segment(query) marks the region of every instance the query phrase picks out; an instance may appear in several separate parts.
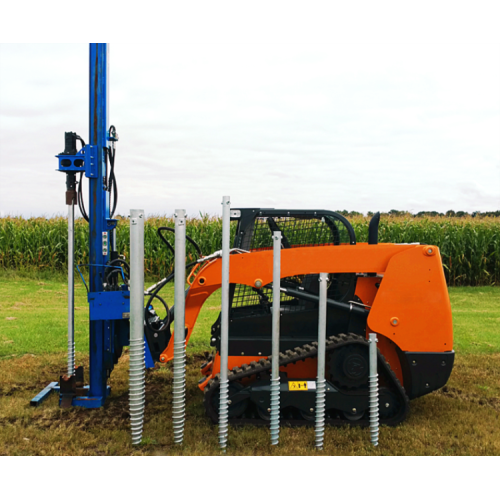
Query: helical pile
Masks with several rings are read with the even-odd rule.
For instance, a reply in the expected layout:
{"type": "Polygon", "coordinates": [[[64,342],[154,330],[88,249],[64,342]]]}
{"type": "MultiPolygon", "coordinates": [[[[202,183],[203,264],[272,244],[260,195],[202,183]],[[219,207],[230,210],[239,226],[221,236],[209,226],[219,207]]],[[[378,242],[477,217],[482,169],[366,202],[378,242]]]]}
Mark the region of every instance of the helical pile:
{"type": "Polygon", "coordinates": [[[129,398],[131,425],[132,444],[136,445],[141,443],[143,428],[145,405],[145,348],[144,339],[138,340],[130,339],[130,346],[129,385],[129,398]]]}
{"type": "Polygon", "coordinates": [[[271,380],[271,393],[270,400],[271,416],[270,423],[271,445],[278,445],[279,441],[280,427],[279,423],[280,407],[280,377],[271,380]]]}
{"type": "Polygon", "coordinates": [[[379,445],[378,444],[379,434],[379,409],[378,386],[378,374],[370,375],[369,380],[369,414],[370,436],[371,443],[375,446],[379,445]]]}
{"type": "Polygon", "coordinates": [[[131,423],[132,444],[137,445],[141,443],[143,428],[145,405],[145,352],[144,329],[144,210],[131,210],[130,215],[130,325],[129,400],[131,423]]]}
{"type": "Polygon", "coordinates": [[[322,450],[324,442],[325,420],[325,379],[319,380],[318,378],[316,386],[316,411],[315,434],[315,444],[317,449],[322,450]]]}
{"type": "Polygon", "coordinates": [[[376,333],[369,333],[369,377],[368,381],[369,383],[369,414],[370,436],[371,443],[375,446],[378,446],[379,434],[379,407],[378,384],[377,359],[377,349],[376,345],[378,341],[376,333]]]}
{"type": "Polygon", "coordinates": [[[221,381],[220,386],[219,416],[219,442],[220,448],[224,451],[227,446],[228,432],[228,389],[229,383],[227,379],[221,381]]]}
{"type": "Polygon", "coordinates": [[[71,376],[75,374],[75,345],[73,340],[69,338],[68,343],[68,376],[71,376]]]}
{"type": "Polygon", "coordinates": [[[183,442],[185,418],[185,397],[186,387],[185,383],[186,361],[185,340],[178,342],[174,342],[173,378],[173,425],[174,443],[179,444],[183,442]]]}

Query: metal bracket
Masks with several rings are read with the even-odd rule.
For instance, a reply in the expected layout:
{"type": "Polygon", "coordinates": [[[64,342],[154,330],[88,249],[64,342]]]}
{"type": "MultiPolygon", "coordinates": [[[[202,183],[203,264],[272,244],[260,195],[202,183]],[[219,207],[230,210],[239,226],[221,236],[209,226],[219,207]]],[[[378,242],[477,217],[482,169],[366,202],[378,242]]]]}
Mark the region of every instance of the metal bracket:
{"type": "Polygon", "coordinates": [[[70,155],[60,154],[55,157],[58,158],[58,170],[62,172],[69,173],[76,173],[85,171],[85,148],[83,148],[75,155],[70,155]]]}
{"type": "Polygon", "coordinates": [[[91,178],[97,178],[98,176],[97,147],[92,145],[87,145],[79,151],[76,155],[63,155],[65,154],[56,155],[59,161],[58,171],[68,173],[72,173],[85,172],[86,177],[91,178]]]}
{"type": "Polygon", "coordinates": [[[85,145],[85,173],[86,177],[91,178],[98,178],[98,156],[97,147],[92,145],[85,145]]]}
{"type": "Polygon", "coordinates": [[[116,228],[118,220],[119,219],[106,219],[106,223],[108,231],[110,231],[116,228]]]}
{"type": "Polygon", "coordinates": [[[90,321],[102,320],[110,320],[125,319],[130,317],[130,291],[108,291],[106,292],[92,292],[88,294],[90,321]]]}
{"type": "Polygon", "coordinates": [[[85,396],[89,390],[84,387],[84,377],[83,366],[75,367],[75,374],[71,376],[64,375],[60,377],[59,388],[60,386],[60,405],[63,409],[72,406],[73,398],[76,396],[85,396]]]}

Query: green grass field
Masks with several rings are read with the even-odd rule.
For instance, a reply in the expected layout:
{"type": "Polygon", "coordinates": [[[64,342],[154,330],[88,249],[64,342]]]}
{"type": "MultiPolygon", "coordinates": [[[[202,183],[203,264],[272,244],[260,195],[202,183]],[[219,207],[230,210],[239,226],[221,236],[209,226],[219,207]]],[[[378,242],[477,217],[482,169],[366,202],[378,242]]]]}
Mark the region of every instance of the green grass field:
{"type": "MultiPolygon", "coordinates": [[[[0,277],[0,314],[3,314],[0,331],[0,359],[28,354],[37,355],[59,353],[67,349],[67,283],[64,275],[53,275],[48,279],[42,278],[32,279],[11,273],[2,273],[0,277]]],[[[212,295],[207,301],[199,318],[188,346],[188,353],[197,354],[209,349],[209,332],[220,311],[220,292],[212,295]]],[[[85,354],[89,350],[88,327],[88,306],[85,287],[79,280],[75,285],[75,339],[76,349],[85,354]]],[[[172,283],[163,288],[161,295],[168,304],[173,305],[174,292],[172,283]]],[[[154,282],[146,282],[144,286],[149,287],[154,282]]]]}
{"type": "MultiPolygon", "coordinates": [[[[49,382],[57,380],[66,367],[67,317],[67,287],[64,275],[41,274],[31,278],[19,273],[2,272],[0,280],[0,455],[219,455],[217,429],[205,418],[201,392],[196,388],[203,352],[209,351],[209,329],[220,310],[220,295],[214,295],[205,305],[188,348],[187,393],[187,416],[184,446],[174,446],[171,417],[172,366],[152,368],[147,375],[147,402],[143,445],[134,448],[130,444],[128,409],[128,353],[123,355],[111,376],[112,392],[104,408],[88,410],[78,408],[60,409],[55,394],[38,408],[29,407],[29,400],[49,382]]],[[[411,411],[407,421],[395,428],[381,428],[380,445],[375,450],[369,443],[368,428],[327,428],[324,451],[314,450],[314,428],[282,428],[279,447],[273,449],[269,444],[269,429],[256,427],[230,429],[228,454],[245,455],[500,455],[500,287],[475,287],[449,289],[454,322],[456,361],[450,380],[445,388],[411,402],[411,411]]],[[[84,287],[78,282],[75,294],[75,320],[76,362],[88,368],[88,312],[84,287]]],[[[173,287],[164,295],[168,303],[173,303],[173,287]]]]}

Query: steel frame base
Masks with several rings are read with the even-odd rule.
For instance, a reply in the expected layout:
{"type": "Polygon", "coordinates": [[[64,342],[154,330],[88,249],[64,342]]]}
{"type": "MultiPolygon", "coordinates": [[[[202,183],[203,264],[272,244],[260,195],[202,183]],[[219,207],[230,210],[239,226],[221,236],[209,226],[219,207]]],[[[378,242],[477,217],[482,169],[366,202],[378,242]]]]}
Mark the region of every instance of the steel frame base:
{"type": "Polygon", "coordinates": [[[41,391],[33,398],[32,398],[30,402],[30,406],[39,406],[44,400],[48,398],[52,391],[58,391],[60,390],[59,383],[57,382],[52,382],[41,391]]]}
{"type": "MultiPolygon", "coordinates": [[[[106,396],[97,397],[79,396],[75,396],[72,401],[72,406],[75,406],[89,408],[98,408],[103,406],[105,402],[111,391],[110,386],[106,386],[106,396]]],[[[85,386],[86,390],[90,386],[85,386]]]]}
{"type": "MultiPolygon", "coordinates": [[[[106,386],[106,397],[98,397],[76,396],[72,398],[72,406],[76,406],[88,408],[98,408],[104,405],[106,398],[110,395],[111,390],[110,386],[106,386]]],[[[38,406],[46,400],[53,391],[60,392],[60,387],[58,382],[53,382],[48,385],[30,401],[30,406],[38,406]]],[[[59,405],[61,402],[61,394],[59,397],[59,405]]],[[[88,384],[84,388],[89,389],[88,384]]]]}

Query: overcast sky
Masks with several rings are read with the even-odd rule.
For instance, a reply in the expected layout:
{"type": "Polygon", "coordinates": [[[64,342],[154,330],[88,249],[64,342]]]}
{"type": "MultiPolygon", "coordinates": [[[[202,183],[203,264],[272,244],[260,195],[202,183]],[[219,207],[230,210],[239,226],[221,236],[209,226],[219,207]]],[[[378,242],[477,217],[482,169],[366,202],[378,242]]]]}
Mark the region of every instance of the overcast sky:
{"type": "MultiPolygon", "coordinates": [[[[221,196],[229,194],[233,207],[319,208],[366,211],[389,210],[500,210],[500,43],[432,43],[423,38],[415,43],[371,43],[365,38],[362,43],[204,43],[195,39],[196,43],[110,44],[110,124],[115,124],[120,138],[115,161],[119,193],[118,213],[127,214],[130,208],[144,208],[147,213],[170,214],[177,208],[186,208],[189,215],[220,213],[221,196]]],[[[65,176],[57,171],[56,155],[64,149],[64,131],[75,131],[88,141],[88,44],[0,44],[0,215],[47,216],[65,213],[65,176]]]]}

